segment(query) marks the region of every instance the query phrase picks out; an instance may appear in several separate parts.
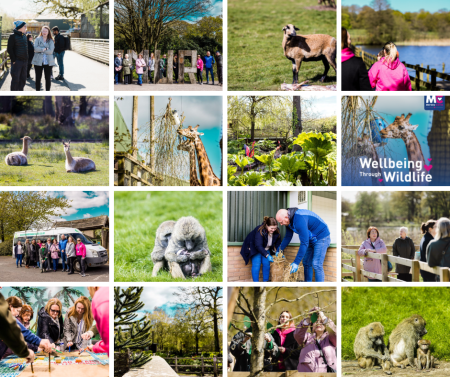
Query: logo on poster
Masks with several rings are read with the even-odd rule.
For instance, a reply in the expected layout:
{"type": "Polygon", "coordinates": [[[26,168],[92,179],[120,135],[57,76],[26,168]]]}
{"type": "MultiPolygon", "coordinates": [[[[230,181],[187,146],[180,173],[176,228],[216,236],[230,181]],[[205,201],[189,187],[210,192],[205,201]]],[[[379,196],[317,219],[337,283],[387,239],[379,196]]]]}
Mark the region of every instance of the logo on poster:
{"type": "Polygon", "coordinates": [[[445,109],[445,97],[441,95],[428,95],[424,97],[424,109],[427,110],[436,110],[440,111],[445,109]]]}

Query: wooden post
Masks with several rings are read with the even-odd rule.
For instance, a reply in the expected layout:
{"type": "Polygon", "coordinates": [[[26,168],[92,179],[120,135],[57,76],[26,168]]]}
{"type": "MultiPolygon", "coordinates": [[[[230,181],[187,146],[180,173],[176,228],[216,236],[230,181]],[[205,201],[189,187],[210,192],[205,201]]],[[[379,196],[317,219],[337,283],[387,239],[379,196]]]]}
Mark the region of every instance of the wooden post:
{"type": "Polygon", "coordinates": [[[185,57],[184,50],[180,50],[179,52],[179,56],[178,58],[179,62],[178,67],[179,65],[178,72],[178,83],[180,84],[184,84],[184,61],[185,57]]]}
{"type": "Polygon", "coordinates": [[[434,69],[431,69],[431,90],[435,90],[436,88],[436,77],[437,73],[436,69],[432,68],[434,69]]]}
{"type": "Polygon", "coordinates": [[[131,76],[130,74],[131,80],[130,84],[133,84],[133,70],[131,70],[131,66],[135,65],[133,63],[133,52],[135,51],[131,50],[127,50],[127,53],[129,57],[130,62],[131,62],[130,70],[131,76]]]}
{"type": "Polygon", "coordinates": [[[419,282],[420,280],[420,265],[418,260],[413,260],[411,269],[412,279],[413,282],[419,282]]]}
{"type": "Polygon", "coordinates": [[[154,80],[155,84],[157,84],[159,83],[160,73],[160,68],[159,64],[160,60],[160,50],[156,50],[155,53],[155,65],[154,76],[154,80]]]}
{"type": "Polygon", "coordinates": [[[440,271],[439,275],[440,277],[440,282],[449,282],[449,268],[441,268],[440,271]]]}
{"type": "MultiPolygon", "coordinates": [[[[430,75],[427,71],[427,81],[426,79],[427,83],[431,82],[430,81],[430,75]]],[[[427,70],[428,72],[429,70],[429,65],[427,65],[427,70]]]]}
{"type": "Polygon", "coordinates": [[[133,96],[133,106],[132,127],[132,139],[133,157],[137,159],[137,147],[138,127],[138,96],[133,96]]]}
{"type": "Polygon", "coordinates": [[[123,156],[119,158],[118,163],[118,186],[124,186],[125,176],[125,156],[124,158],[123,156]]]}
{"type": "Polygon", "coordinates": [[[386,254],[381,254],[382,260],[381,258],[382,276],[382,281],[385,282],[389,280],[388,277],[388,255],[386,254]]]}
{"type": "MultiPolygon", "coordinates": [[[[423,78],[423,72],[420,72],[420,80],[423,81],[424,81],[423,78]]],[[[421,63],[420,67],[423,68],[423,63],[421,63]]]]}
{"type": "Polygon", "coordinates": [[[419,67],[420,67],[417,63],[415,66],[415,81],[416,91],[419,91],[420,89],[420,74],[419,67]]]}
{"type": "Polygon", "coordinates": [[[167,56],[167,67],[166,71],[167,75],[167,83],[169,84],[173,84],[173,50],[169,50],[167,56]]]}
{"type": "Polygon", "coordinates": [[[356,268],[356,282],[361,282],[361,265],[360,256],[356,253],[355,252],[356,268]]]}
{"type": "Polygon", "coordinates": [[[149,51],[147,50],[143,50],[143,58],[146,64],[146,66],[147,70],[144,71],[143,76],[143,83],[148,83],[148,69],[149,51]]]}
{"type": "Polygon", "coordinates": [[[445,73],[445,61],[442,65],[442,73],[445,73]]]}
{"type": "Polygon", "coordinates": [[[178,373],[178,363],[177,356],[175,356],[175,372],[178,373]]]}
{"type": "Polygon", "coordinates": [[[217,359],[217,356],[214,356],[213,359],[213,369],[214,377],[218,377],[217,359]]]}
{"type": "Polygon", "coordinates": [[[204,358],[205,357],[201,356],[201,376],[204,376],[205,372],[204,371],[204,358]]]}

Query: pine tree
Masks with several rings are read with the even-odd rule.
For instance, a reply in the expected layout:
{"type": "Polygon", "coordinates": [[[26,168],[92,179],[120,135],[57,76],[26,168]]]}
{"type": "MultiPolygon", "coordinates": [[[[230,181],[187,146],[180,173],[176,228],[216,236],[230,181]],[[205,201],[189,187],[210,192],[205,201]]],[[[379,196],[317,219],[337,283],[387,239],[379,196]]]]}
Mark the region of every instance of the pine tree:
{"type": "Polygon", "coordinates": [[[135,313],[144,307],[144,303],[139,300],[144,287],[130,287],[126,289],[122,289],[116,286],[115,290],[114,325],[114,329],[115,335],[114,344],[116,352],[127,351],[131,351],[131,358],[129,368],[137,368],[142,366],[151,360],[151,355],[146,355],[142,352],[148,345],[152,343],[151,331],[152,327],[151,323],[145,317],[141,319],[137,320],[138,314],[135,313]]]}

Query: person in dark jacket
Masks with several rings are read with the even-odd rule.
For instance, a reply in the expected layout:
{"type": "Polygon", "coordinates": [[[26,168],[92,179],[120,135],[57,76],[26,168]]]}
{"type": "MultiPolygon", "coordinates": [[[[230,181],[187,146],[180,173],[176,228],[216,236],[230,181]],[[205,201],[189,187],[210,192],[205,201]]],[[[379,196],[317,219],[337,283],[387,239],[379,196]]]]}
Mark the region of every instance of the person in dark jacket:
{"type": "Polygon", "coordinates": [[[31,62],[34,56],[34,48],[33,41],[33,37],[31,34],[27,36],[28,52],[28,58],[27,75],[27,79],[31,77],[30,75],[30,71],[32,66],[31,62]]]}
{"type": "Polygon", "coordinates": [[[23,91],[26,83],[28,63],[28,47],[26,34],[26,23],[23,21],[14,21],[15,28],[12,34],[8,37],[7,50],[11,60],[11,84],[10,91],[23,91]]]}
{"type": "Polygon", "coordinates": [[[346,29],[342,28],[341,50],[342,80],[342,91],[373,91],[372,87],[371,87],[367,69],[362,59],[355,56],[351,46],[351,40],[350,35],[346,29]]]}
{"type": "MultiPolygon", "coordinates": [[[[437,222],[437,229],[436,233],[435,240],[429,243],[427,249],[427,262],[430,267],[445,267],[450,268],[450,220],[447,218],[440,218],[437,222]]],[[[440,277],[436,274],[436,281],[439,282],[440,281],[440,277]]]]}
{"type": "Polygon", "coordinates": [[[39,267],[37,266],[38,256],[38,247],[34,238],[31,242],[30,249],[30,265],[35,267],[35,268],[39,267]]]}
{"type": "Polygon", "coordinates": [[[297,370],[300,352],[300,346],[294,337],[295,325],[292,319],[292,314],[288,311],[284,311],[279,315],[278,326],[282,325],[282,327],[278,327],[273,333],[274,340],[278,347],[277,364],[275,370],[279,371],[292,370],[297,370]]]}
{"type": "Polygon", "coordinates": [[[218,50],[216,53],[217,75],[218,73],[219,86],[222,86],[223,84],[223,57],[218,50]]]}
{"type": "Polygon", "coordinates": [[[270,264],[274,261],[272,256],[281,243],[281,240],[277,222],[275,218],[265,216],[262,224],[256,227],[253,231],[249,233],[244,242],[241,249],[241,254],[247,264],[251,258],[252,264],[252,276],[254,282],[259,282],[259,277],[261,266],[262,264],[263,280],[265,282],[269,282],[270,264]]]}
{"type": "MultiPolygon", "coordinates": [[[[395,240],[393,244],[393,256],[407,259],[414,260],[415,256],[415,246],[413,240],[407,236],[407,227],[400,227],[400,237],[395,240]]],[[[397,278],[400,280],[410,282],[412,281],[412,276],[410,272],[411,267],[410,267],[396,263],[396,268],[397,278]]]]}
{"type": "Polygon", "coordinates": [[[63,326],[62,305],[59,299],[53,298],[47,302],[46,306],[41,308],[38,313],[38,317],[37,334],[40,338],[44,339],[48,339],[52,343],[58,345],[60,340],[63,338],[63,326]]]}
{"type": "MultiPolygon", "coordinates": [[[[420,261],[427,263],[427,256],[426,252],[428,244],[433,240],[436,233],[436,227],[437,221],[433,220],[428,220],[427,222],[422,224],[421,228],[423,236],[421,240],[420,247],[420,261]]],[[[436,275],[427,271],[420,270],[421,275],[424,282],[436,282],[436,275]]]]}
{"type": "Polygon", "coordinates": [[[59,29],[56,25],[52,29],[53,34],[55,43],[54,54],[57,60],[57,63],[59,67],[59,75],[54,79],[59,80],[64,80],[64,65],[65,45],[65,41],[64,36],[63,36],[59,33],[59,29]]]}
{"type": "Polygon", "coordinates": [[[119,75],[123,68],[123,63],[122,54],[120,53],[118,53],[114,60],[114,71],[115,85],[118,85],[119,83],[119,75]]]}

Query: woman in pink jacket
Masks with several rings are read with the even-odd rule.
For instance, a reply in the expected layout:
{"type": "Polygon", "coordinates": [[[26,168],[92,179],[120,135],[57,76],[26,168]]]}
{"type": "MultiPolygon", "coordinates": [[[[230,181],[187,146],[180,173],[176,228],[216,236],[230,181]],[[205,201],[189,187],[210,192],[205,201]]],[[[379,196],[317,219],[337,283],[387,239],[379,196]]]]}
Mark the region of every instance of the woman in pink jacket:
{"type": "Polygon", "coordinates": [[[88,287],[89,292],[92,298],[92,311],[96,324],[96,326],[101,338],[101,340],[94,345],[89,346],[91,351],[97,353],[107,353],[109,356],[109,287],[88,287]]]}
{"type": "Polygon", "coordinates": [[[385,44],[383,49],[385,56],[373,65],[369,71],[369,78],[372,88],[376,88],[376,91],[412,91],[409,74],[406,68],[400,61],[398,57],[397,49],[394,43],[389,42],[385,44]]]}
{"type": "Polygon", "coordinates": [[[203,85],[202,78],[203,64],[203,60],[201,59],[201,55],[198,55],[197,64],[197,81],[202,85],[203,85]]]}
{"type": "Polygon", "coordinates": [[[50,250],[51,256],[53,263],[53,269],[56,273],[57,269],[57,265],[59,258],[59,246],[57,242],[56,237],[53,241],[52,245],[50,246],[50,250]]]}
{"type": "Polygon", "coordinates": [[[85,267],[86,249],[85,245],[82,243],[80,238],[77,238],[77,243],[75,247],[76,252],[76,256],[81,269],[81,276],[85,278],[85,267]]]}
{"type": "MultiPolygon", "coordinates": [[[[367,256],[367,252],[373,252],[383,254],[387,253],[386,245],[385,245],[384,241],[379,238],[379,230],[375,227],[369,227],[367,231],[367,238],[361,245],[358,251],[358,255],[363,256],[367,256]]],[[[363,266],[365,270],[369,272],[373,272],[381,275],[381,260],[365,257],[363,266]]],[[[369,278],[368,280],[371,282],[382,282],[378,279],[373,279],[369,278]]]]}
{"type": "Polygon", "coordinates": [[[143,55],[139,53],[138,58],[135,63],[136,65],[136,72],[138,76],[138,85],[142,86],[142,76],[144,72],[143,66],[144,68],[146,65],[145,60],[144,62],[143,55]]]}
{"type": "Polygon", "coordinates": [[[324,373],[336,371],[337,367],[336,346],[337,342],[336,331],[336,327],[332,320],[324,315],[317,306],[309,311],[313,313],[309,317],[302,320],[296,328],[294,333],[294,337],[300,346],[303,347],[300,353],[297,371],[305,373],[324,373]],[[326,330],[327,325],[335,334],[329,334],[326,330]],[[313,322],[312,318],[315,314],[316,320],[313,322]],[[307,332],[309,326],[311,332],[307,332]]]}

